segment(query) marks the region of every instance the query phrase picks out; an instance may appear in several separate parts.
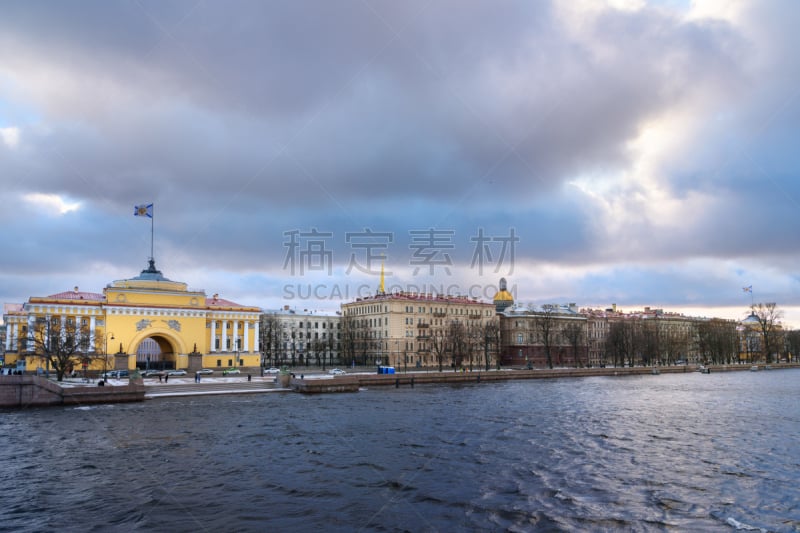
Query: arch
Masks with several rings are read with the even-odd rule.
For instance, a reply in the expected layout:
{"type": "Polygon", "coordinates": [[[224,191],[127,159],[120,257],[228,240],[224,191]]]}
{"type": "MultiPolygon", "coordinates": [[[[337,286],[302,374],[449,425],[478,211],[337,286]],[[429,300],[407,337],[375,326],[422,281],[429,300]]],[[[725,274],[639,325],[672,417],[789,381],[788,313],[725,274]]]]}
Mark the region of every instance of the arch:
{"type": "Polygon", "coordinates": [[[148,328],[138,333],[132,338],[128,347],[127,353],[135,355],[141,342],[147,338],[152,338],[158,343],[162,353],[170,352],[175,356],[188,353],[184,340],[173,331],[166,328],[153,327],[155,328],[148,328]]]}

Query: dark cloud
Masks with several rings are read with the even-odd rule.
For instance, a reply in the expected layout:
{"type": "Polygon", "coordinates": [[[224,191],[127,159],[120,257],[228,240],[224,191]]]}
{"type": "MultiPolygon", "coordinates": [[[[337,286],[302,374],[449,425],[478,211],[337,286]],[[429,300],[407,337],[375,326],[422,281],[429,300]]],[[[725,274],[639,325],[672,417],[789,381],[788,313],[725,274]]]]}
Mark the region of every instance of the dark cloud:
{"type": "MultiPolygon", "coordinates": [[[[317,227],[338,235],[368,227],[395,233],[394,255],[408,251],[410,229],[449,228],[465,240],[454,253],[460,263],[471,260],[470,237],[481,227],[499,236],[513,226],[520,233],[519,256],[571,266],[738,257],[744,241],[749,252],[782,258],[796,249],[794,213],[799,202],[796,136],[800,107],[797,99],[794,24],[799,10],[765,2],[746,6],[737,20],[691,18],[659,6],[630,11],[601,8],[577,16],[571,3],[351,2],[309,4],[293,2],[147,2],[9,3],[0,22],[0,113],[0,127],[19,127],[20,141],[14,148],[0,140],[1,199],[13,206],[27,193],[53,193],[81,203],[81,209],[55,220],[25,203],[18,212],[0,214],[6,230],[1,238],[9,269],[35,270],[48,251],[59,250],[61,269],[77,268],[88,256],[139,267],[149,253],[147,228],[129,214],[134,203],[153,200],[157,207],[157,254],[166,266],[205,265],[210,271],[244,273],[255,268],[275,272],[284,263],[284,231],[317,227]],[[634,145],[646,126],[670,122],[675,146],[644,164],[634,145]],[[600,184],[593,189],[574,185],[589,176],[600,184]]],[[[632,283],[643,292],[659,289],[634,276],[632,283]]]]}

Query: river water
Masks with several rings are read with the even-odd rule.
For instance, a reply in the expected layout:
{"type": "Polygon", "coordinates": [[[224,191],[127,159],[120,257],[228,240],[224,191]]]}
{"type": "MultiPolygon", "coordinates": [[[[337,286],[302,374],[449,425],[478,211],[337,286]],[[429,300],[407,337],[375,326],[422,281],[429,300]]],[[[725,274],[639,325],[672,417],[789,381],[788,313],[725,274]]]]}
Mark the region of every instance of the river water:
{"type": "Polygon", "coordinates": [[[800,370],[563,379],[365,390],[358,393],[310,396],[288,393],[166,398],[133,404],[0,411],[0,531],[693,531],[800,531],[800,370]]]}

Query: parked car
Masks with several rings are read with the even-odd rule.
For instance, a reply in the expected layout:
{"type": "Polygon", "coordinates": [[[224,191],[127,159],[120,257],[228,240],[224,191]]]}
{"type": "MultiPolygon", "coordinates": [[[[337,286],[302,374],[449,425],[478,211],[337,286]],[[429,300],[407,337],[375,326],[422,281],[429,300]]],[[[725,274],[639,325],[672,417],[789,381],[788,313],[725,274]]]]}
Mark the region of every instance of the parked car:
{"type": "Polygon", "coordinates": [[[107,379],[114,378],[112,379],[129,378],[129,370],[115,370],[107,372],[103,375],[103,378],[107,379]]]}
{"type": "Polygon", "coordinates": [[[335,376],[338,375],[343,375],[347,373],[343,370],[336,368],[329,370],[328,373],[335,376]]]}
{"type": "Polygon", "coordinates": [[[160,370],[152,369],[149,370],[146,370],[141,373],[142,378],[143,377],[150,377],[163,376],[164,372],[160,370]]]}
{"type": "Polygon", "coordinates": [[[279,374],[281,370],[275,367],[271,367],[269,368],[264,370],[264,373],[267,374],[279,374]]]}
{"type": "Polygon", "coordinates": [[[228,375],[236,374],[240,374],[241,373],[239,369],[235,368],[230,368],[228,369],[223,371],[223,376],[228,375]]]}
{"type": "Polygon", "coordinates": [[[186,370],[180,369],[176,369],[178,370],[171,370],[167,372],[168,377],[169,376],[184,376],[187,374],[186,370]]]}
{"type": "Polygon", "coordinates": [[[198,371],[200,375],[208,375],[213,374],[214,370],[205,368],[198,371]]]}

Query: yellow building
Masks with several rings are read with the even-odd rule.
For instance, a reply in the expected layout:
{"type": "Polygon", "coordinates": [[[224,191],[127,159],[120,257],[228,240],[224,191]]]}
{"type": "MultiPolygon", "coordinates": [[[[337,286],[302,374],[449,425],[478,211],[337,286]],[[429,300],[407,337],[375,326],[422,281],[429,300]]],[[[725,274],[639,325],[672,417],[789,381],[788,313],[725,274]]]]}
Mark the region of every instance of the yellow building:
{"type": "Polygon", "coordinates": [[[185,283],[172,281],[164,277],[151,259],[147,268],[134,278],[115,281],[106,286],[102,294],[73,290],[45,297],[32,297],[24,304],[7,304],[4,310],[6,365],[13,364],[20,370],[33,371],[45,367],[46,363],[38,354],[34,331],[43,324],[56,325],[60,334],[71,329],[80,341],[83,353],[76,356],[76,367],[84,362],[90,370],[152,368],[196,370],[200,368],[259,367],[259,308],[241,305],[215,296],[208,298],[202,290],[190,290],[185,283]]]}

